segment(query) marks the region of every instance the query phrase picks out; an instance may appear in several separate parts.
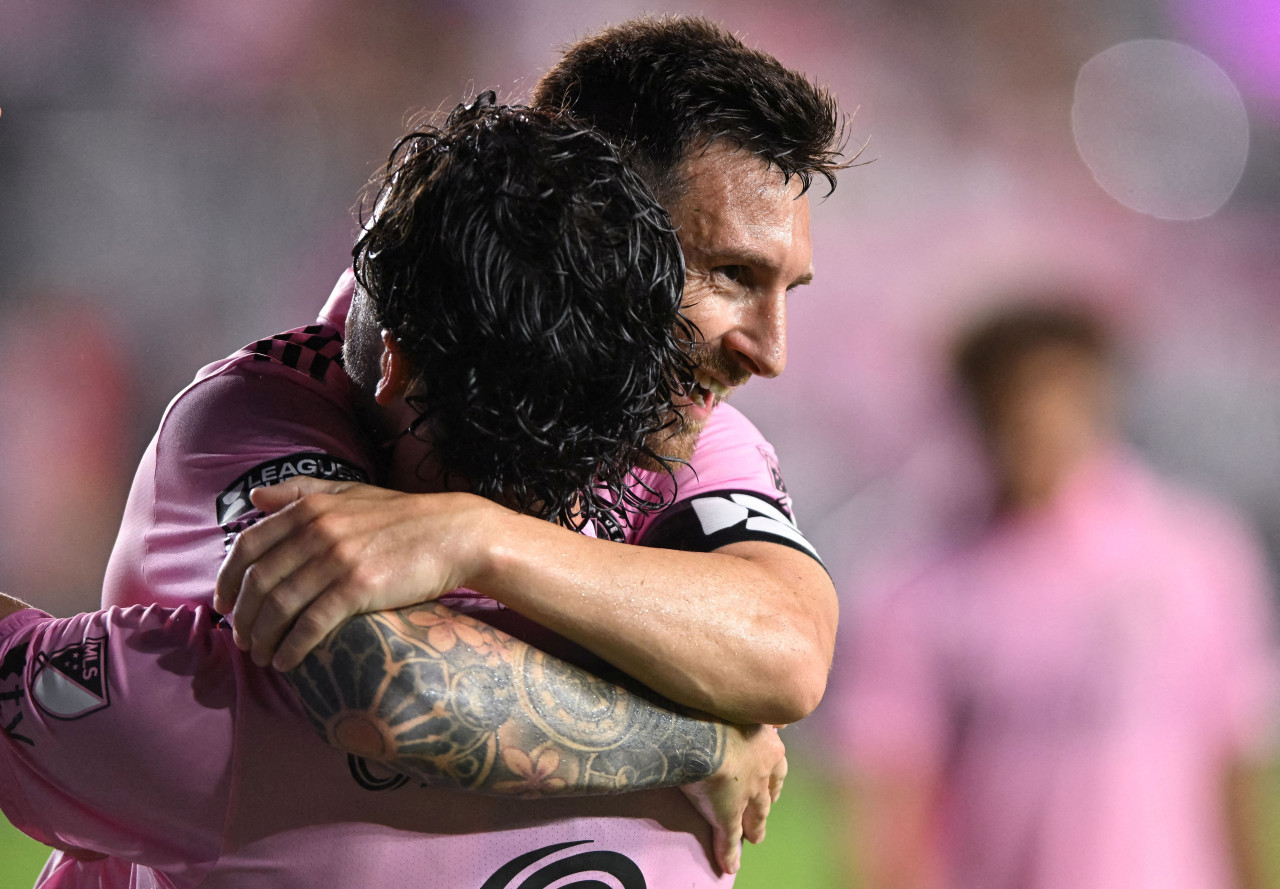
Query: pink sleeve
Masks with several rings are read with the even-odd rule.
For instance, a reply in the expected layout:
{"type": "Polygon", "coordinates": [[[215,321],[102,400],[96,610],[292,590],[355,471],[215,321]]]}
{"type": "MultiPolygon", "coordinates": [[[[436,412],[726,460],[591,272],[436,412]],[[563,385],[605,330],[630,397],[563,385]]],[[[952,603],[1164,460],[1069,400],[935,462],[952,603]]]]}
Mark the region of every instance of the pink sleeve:
{"type": "Polygon", "coordinates": [[[203,609],[132,608],[57,619],[30,609],[0,622],[0,804],[14,825],[45,845],[111,855],[160,868],[182,870],[217,858],[229,803],[238,673],[225,632],[214,630],[210,614],[203,609]]]}
{"type": "Polygon", "coordinates": [[[261,516],[248,501],[249,488],[301,474],[348,480],[369,481],[365,445],[345,409],[319,384],[268,362],[245,362],[225,369],[192,385],[173,402],[135,477],[121,529],[108,566],[103,605],[210,603],[214,580],[233,536],[261,516]]]}
{"type": "Polygon", "coordinates": [[[635,541],[644,545],[705,552],[743,541],[774,542],[803,552],[820,562],[819,556],[797,527],[790,498],[783,480],[774,448],[740,412],[724,403],[717,407],[700,437],[689,465],[677,471],[674,482],[667,476],[655,476],[651,482],[660,495],[672,502],[641,525],[635,541]]]}

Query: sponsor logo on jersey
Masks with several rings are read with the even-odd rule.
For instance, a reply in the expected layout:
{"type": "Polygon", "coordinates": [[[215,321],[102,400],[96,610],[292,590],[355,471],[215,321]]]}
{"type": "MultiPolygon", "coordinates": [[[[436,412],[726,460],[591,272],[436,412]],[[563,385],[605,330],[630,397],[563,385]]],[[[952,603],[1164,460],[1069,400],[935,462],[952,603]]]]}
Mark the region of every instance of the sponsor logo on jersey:
{"type": "Polygon", "coordinates": [[[43,712],[54,718],[66,720],[78,719],[109,706],[106,652],[107,635],[103,634],[57,650],[51,653],[41,652],[36,655],[37,668],[31,683],[30,693],[32,698],[43,712]]]}
{"type": "Polygon", "coordinates": [[[479,889],[541,889],[548,886],[617,887],[621,889],[647,889],[647,883],[639,867],[632,859],[618,852],[597,849],[568,852],[593,841],[581,840],[551,845],[523,854],[499,868],[479,889]]]}
{"type": "Polygon", "coordinates": [[[216,498],[217,522],[230,532],[228,527],[255,510],[249,498],[249,493],[253,488],[273,485],[301,475],[329,480],[367,482],[369,477],[360,467],[348,461],[320,452],[300,452],[258,464],[239,477],[216,498]]]}
{"type": "Polygon", "coordinates": [[[406,776],[382,764],[370,761],[353,754],[348,754],[348,760],[349,770],[359,786],[366,790],[375,791],[386,791],[395,790],[408,784],[410,779],[406,776]]]}

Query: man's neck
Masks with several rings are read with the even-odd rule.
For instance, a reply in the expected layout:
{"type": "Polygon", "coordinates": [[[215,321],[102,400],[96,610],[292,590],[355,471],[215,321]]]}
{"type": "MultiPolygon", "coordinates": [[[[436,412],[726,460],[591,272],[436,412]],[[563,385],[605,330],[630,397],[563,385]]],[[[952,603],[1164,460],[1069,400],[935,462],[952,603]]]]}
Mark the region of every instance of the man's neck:
{"type": "Polygon", "coordinates": [[[0,619],[6,618],[10,615],[32,607],[21,601],[10,596],[0,593],[0,619]]]}

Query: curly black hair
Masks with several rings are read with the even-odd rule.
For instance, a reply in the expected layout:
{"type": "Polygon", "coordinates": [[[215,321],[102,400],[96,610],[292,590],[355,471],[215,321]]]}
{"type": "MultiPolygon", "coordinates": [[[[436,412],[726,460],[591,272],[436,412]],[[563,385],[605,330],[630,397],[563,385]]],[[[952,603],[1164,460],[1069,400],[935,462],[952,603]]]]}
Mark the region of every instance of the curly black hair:
{"type": "Polygon", "coordinates": [[[680,311],[684,274],[683,259],[669,217],[606,139],[563,114],[497,104],[489,91],[470,104],[456,106],[441,127],[423,126],[400,139],[374,185],[376,195],[353,254],[356,278],[369,297],[376,321],[396,338],[416,378],[411,403],[420,414],[411,431],[429,442],[446,475],[462,479],[472,491],[534,515],[578,526],[622,505],[647,508],[653,492],[632,491],[636,464],[670,466],[647,445],[652,436],[678,420],[672,402],[693,375],[687,351],[694,332],[680,311]]]}
{"type": "Polygon", "coordinates": [[[843,147],[844,122],[829,91],[784,66],[768,53],[753,49],[703,17],[642,17],[579,40],[535,85],[531,102],[535,107],[566,110],[600,130],[622,149],[628,160],[665,200],[675,198],[683,184],[680,178],[681,165],[691,152],[721,139],[751,152],[779,169],[788,181],[795,175],[807,191],[815,175],[823,177],[834,190],[837,171],[849,165],[839,160],[843,147]]]}

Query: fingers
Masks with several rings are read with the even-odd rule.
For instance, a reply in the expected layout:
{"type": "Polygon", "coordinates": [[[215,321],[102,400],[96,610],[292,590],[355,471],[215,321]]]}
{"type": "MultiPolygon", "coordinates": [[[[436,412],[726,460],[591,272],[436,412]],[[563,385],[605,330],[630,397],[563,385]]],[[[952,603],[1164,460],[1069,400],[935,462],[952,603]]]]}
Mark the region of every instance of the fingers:
{"type": "Polygon", "coordinates": [[[741,858],[742,830],[737,827],[727,831],[716,825],[713,830],[713,846],[717,864],[725,874],[736,874],[740,868],[741,858]]]}
{"type": "MultiPolygon", "coordinates": [[[[215,585],[214,608],[219,614],[229,614],[236,605],[251,566],[257,569],[258,576],[255,580],[262,584],[261,559],[281,541],[292,534],[296,527],[307,519],[299,510],[285,510],[256,524],[239,535],[219,570],[215,585]]],[[[275,578],[268,578],[268,585],[275,578]]]]}
{"type": "Polygon", "coordinates": [[[314,511],[295,510],[288,520],[279,517],[290,513],[286,508],[312,494],[336,494],[354,487],[356,483],[331,481],[300,476],[275,485],[252,489],[250,499],[254,506],[268,514],[268,518],[240,534],[220,569],[215,586],[214,609],[224,615],[230,613],[238,597],[248,569],[258,563],[259,559],[300,526],[314,517],[314,511]]]}
{"type": "Polygon", "coordinates": [[[784,756],[775,767],[770,776],[770,796],[772,802],[776,802],[780,796],[788,770],[788,764],[787,760],[784,756]]]}
{"type": "MultiPolygon", "coordinates": [[[[297,667],[311,650],[323,641],[330,633],[347,620],[363,610],[354,598],[340,587],[335,586],[328,589],[308,606],[291,626],[271,658],[271,664],[277,670],[288,671],[297,667]]],[[[272,647],[268,640],[264,640],[264,648],[269,653],[272,647]]],[[[258,642],[255,636],[254,644],[256,649],[258,642]]]]}
{"type": "Polygon", "coordinates": [[[254,506],[266,513],[271,514],[310,494],[335,494],[347,490],[356,484],[352,482],[319,479],[307,476],[296,476],[286,481],[273,485],[253,489],[250,493],[250,499],[254,506]]]}
{"type": "Polygon", "coordinates": [[[279,669],[291,669],[336,625],[355,612],[354,605],[344,610],[342,598],[337,593],[343,578],[333,560],[313,559],[305,562],[295,571],[268,586],[257,586],[253,572],[247,576],[244,588],[230,616],[237,643],[260,667],[272,662],[279,669]],[[278,650],[286,636],[292,637],[289,648],[281,654],[278,650]]]}
{"type": "Polygon", "coordinates": [[[334,531],[315,519],[319,509],[312,500],[300,500],[280,512],[266,518],[241,534],[220,569],[215,592],[215,609],[231,618],[236,643],[244,650],[252,652],[255,662],[262,666],[268,663],[281,639],[302,611],[337,580],[341,562],[320,557],[330,552],[335,544],[334,531]]]}
{"type": "Polygon", "coordinates": [[[742,815],[742,835],[745,840],[753,844],[758,844],[764,840],[766,832],[766,824],[773,799],[767,789],[762,788],[761,792],[753,795],[747,802],[747,806],[742,815]]]}

